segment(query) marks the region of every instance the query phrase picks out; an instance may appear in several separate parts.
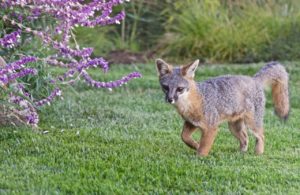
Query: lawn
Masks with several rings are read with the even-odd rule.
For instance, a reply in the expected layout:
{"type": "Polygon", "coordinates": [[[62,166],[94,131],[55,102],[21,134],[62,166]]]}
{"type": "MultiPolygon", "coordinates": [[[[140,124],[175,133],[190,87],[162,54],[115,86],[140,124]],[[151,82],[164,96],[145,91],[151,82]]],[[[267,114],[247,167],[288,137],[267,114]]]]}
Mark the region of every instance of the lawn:
{"type": "MultiPolygon", "coordinates": [[[[286,123],[280,122],[274,114],[269,92],[265,120],[265,132],[266,140],[265,153],[261,156],[255,156],[254,151],[255,138],[250,135],[249,151],[245,154],[241,154],[238,149],[239,145],[237,141],[230,133],[226,124],[222,125],[209,157],[203,158],[197,157],[194,151],[190,149],[180,139],[182,120],[178,115],[173,107],[165,103],[163,94],[160,89],[154,64],[150,64],[134,66],[113,66],[109,74],[105,75],[98,73],[93,74],[95,78],[108,80],[117,78],[132,71],[139,71],[143,74],[143,78],[135,80],[120,88],[116,89],[111,92],[105,89],[93,89],[80,82],[72,88],[65,88],[64,93],[64,100],[55,102],[52,106],[41,110],[41,121],[39,130],[33,130],[26,128],[0,128],[0,194],[129,194],[152,193],[164,194],[168,193],[177,194],[187,193],[252,194],[300,194],[300,83],[300,62],[288,62],[287,67],[290,74],[291,114],[289,119],[286,123]]],[[[215,76],[225,74],[245,74],[252,75],[264,64],[252,64],[248,65],[209,65],[198,68],[196,80],[202,80],[215,76]]],[[[200,134],[196,132],[195,139],[199,138],[200,134]]]]}

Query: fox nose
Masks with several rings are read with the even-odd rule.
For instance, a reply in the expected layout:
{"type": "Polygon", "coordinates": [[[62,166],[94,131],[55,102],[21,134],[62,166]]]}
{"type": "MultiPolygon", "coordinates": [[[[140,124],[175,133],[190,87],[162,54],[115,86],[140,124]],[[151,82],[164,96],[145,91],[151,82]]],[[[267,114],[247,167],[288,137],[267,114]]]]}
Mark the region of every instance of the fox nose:
{"type": "Polygon", "coordinates": [[[167,101],[172,104],[176,103],[175,102],[174,98],[167,98],[167,101]]]}

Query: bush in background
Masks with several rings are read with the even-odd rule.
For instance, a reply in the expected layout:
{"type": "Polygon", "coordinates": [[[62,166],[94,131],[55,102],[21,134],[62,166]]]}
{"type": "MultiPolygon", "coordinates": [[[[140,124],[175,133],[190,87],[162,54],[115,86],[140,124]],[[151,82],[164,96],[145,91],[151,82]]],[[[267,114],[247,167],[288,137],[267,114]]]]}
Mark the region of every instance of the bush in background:
{"type": "Polygon", "coordinates": [[[162,17],[165,8],[169,6],[170,0],[131,0],[130,3],[124,4],[114,11],[125,10],[127,14],[121,25],[111,26],[103,30],[104,29],[100,27],[96,27],[93,29],[77,28],[75,32],[78,42],[83,45],[92,45],[95,49],[94,55],[99,55],[106,54],[113,50],[125,50],[133,52],[139,52],[141,51],[146,52],[157,46],[158,41],[165,32],[164,25],[166,18],[162,17]]]}
{"type": "Polygon", "coordinates": [[[200,58],[204,61],[211,62],[250,62],[272,60],[294,60],[300,58],[298,50],[300,46],[299,38],[300,36],[300,6],[297,0],[187,0],[183,1],[179,0],[131,0],[130,4],[125,4],[116,11],[124,10],[128,13],[123,24],[105,29],[96,28],[91,31],[80,28],[76,30],[79,42],[84,45],[92,44],[95,48],[95,55],[106,54],[113,50],[118,50],[122,49],[134,52],[142,52],[146,54],[150,52],[156,52],[156,56],[185,60],[182,58],[200,58]]]}
{"type": "Polygon", "coordinates": [[[168,21],[166,25],[167,31],[165,35],[162,39],[162,51],[166,56],[197,57],[209,62],[250,62],[264,60],[286,59],[290,60],[300,58],[297,49],[300,45],[299,39],[300,33],[297,27],[300,25],[299,8],[295,6],[295,1],[278,1],[274,0],[262,1],[255,0],[243,1],[227,1],[213,0],[209,1],[191,0],[183,2],[178,2],[174,10],[169,10],[171,20],[168,21]]]}

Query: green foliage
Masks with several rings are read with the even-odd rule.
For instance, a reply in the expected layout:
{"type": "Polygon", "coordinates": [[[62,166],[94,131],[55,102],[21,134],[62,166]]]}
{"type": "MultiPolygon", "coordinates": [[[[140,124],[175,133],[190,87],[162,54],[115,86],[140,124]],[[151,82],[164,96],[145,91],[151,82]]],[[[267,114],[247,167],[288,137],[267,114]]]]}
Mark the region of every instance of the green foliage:
{"type": "Polygon", "coordinates": [[[124,9],[126,13],[126,18],[122,21],[120,25],[116,25],[108,27],[104,30],[100,27],[97,27],[93,30],[89,29],[79,28],[76,31],[77,40],[80,44],[87,45],[91,46],[95,48],[95,55],[103,54],[107,53],[112,50],[124,49],[130,51],[137,52],[142,50],[144,51],[156,46],[158,40],[164,32],[164,27],[163,27],[165,19],[162,15],[163,11],[167,5],[168,0],[131,0],[130,2],[122,5],[122,7],[119,7],[117,11],[124,9]]]}
{"type": "Polygon", "coordinates": [[[110,36],[111,32],[112,31],[108,30],[114,27],[108,27],[108,26],[104,28],[100,27],[90,28],[89,29],[80,27],[76,28],[74,32],[76,34],[76,38],[79,44],[83,46],[84,47],[93,47],[94,49],[93,55],[97,56],[101,56],[111,50],[115,49],[115,46],[112,41],[110,36]]]}
{"type": "Polygon", "coordinates": [[[282,60],[299,58],[299,51],[292,49],[300,47],[299,42],[295,42],[299,39],[299,31],[297,27],[300,25],[299,11],[299,7],[294,6],[295,1],[282,2],[273,0],[269,1],[238,1],[234,3],[231,1],[221,1],[217,0],[209,1],[191,0],[179,3],[174,7],[169,8],[168,14],[170,19],[167,23],[167,32],[162,39],[163,48],[162,52],[167,55],[193,58],[198,57],[208,61],[251,62],[253,61],[278,59],[282,60]],[[289,55],[284,54],[289,53],[289,55]]]}
{"type": "Polygon", "coordinates": [[[133,0],[118,9],[124,9],[128,15],[121,25],[111,27],[105,30],[97,28],[91,31],[83,29],[77,29],[77,35],[79,42],[85,45],[90,45],[95,47],[95,55],[99,55],[102,53],[107,53],[112,50],[123,49],[135,52],[139,52],[156,51],[158,56],[165,56],[169,58],[181,59],[186,58],[200,58],[204,61],[211,62],[249,62],[273,60],[284,60],[299,59],[300,42],[299,41],[300,33],[299,29],[300,25],[300,7],[297,0],[245,0],[232,1],[226,0],[195,0],[177,1],[165,0],[161,1],[155,0],[133,0]]]}
{"type": "MultiPolygon", "coordinates": [[[[186,194],[190,193],[201,194],[298,194],[300,178],[299,171],[300,164],[299,141],[300,137],[299,124],[300,111],[299,86],[300,62],[287,63],[287,68],[290,74],[290,85],[292,113],[287,123],[281,123],[274,114],[269,96],[265,120],[266,144],[264,156],[255,156],[254,151],[255,139],[250,135],[249,153],[243,154],[238,152],[238,141],[230,134],[227,125],[222,125],[210,156],[206,158],[200,158],[182,142],[180,137],[182,121],[173,107],[165,103],[154,65],[124,66],[113,66],[110,74],[92,73],[93,77],[108,80],[113,80],[130,71],[140,71],[144,77],[128,84],[109,93],[102,90],[93,90],[81,84],[75,86],[76,93],[70,90],[65,90],[69,98],[43,110],[41,114],[41,129],[35,132],[30,129],[21,128],[16,130],[9,128],[0,128],[0,194],[143,194],[147,193],[168,194],[186,194]]],[[[264,64],[251,64],[253,65],[200,66],[196,76],[196,80],[204,80],[210,77],[225,74],[245,74],[252,75],[264,64]]],[[[57,68],[56,73],[60,74],[61,70],[57,68]]],[[[198,133],[194,138],[200,138],[198,133]]]]}

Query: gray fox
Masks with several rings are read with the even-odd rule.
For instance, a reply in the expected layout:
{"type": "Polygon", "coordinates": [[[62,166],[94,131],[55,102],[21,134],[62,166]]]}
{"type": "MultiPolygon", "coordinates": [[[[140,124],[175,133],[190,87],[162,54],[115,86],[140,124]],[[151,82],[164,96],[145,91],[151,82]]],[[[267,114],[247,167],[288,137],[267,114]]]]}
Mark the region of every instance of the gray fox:
{"type": "Polygon", "coordinates": [[[271,62],[266,65],[258,72],[253,77],[240,75],[228,75],[216,77],[199,83],[194,81],[195,71],[199,64],[199,60],[186,66],[174,67],[168,64],[161,59],[157,59],[156,64],[159,76],[159,81],[165,95],[166,101],[174,105],[181,116],[184,120],[184,124],[181,136],[184,143],[196,150],[198,155],[203,156],[207,156],[210,151],[216,135],[219,124],[224,121],[228,121],[228,125],[230,130],[240,143],[240,150],[246,153],[248,146],[248,139],[247,128],[251,129],[256,139],[256,143],[255,150],[256,154],[262,154],[264,151],[264,140],[263,119],[265,107],[265,103],[264,86],[271,86],[275,113],[281,118],[286,120],[288,116],[290,108],[289,103],[288,78],[288,74],[283,66],[276,62],[271,62]],[[201,131],[201,136],[200,143],[195,142],[191,137],[192,134],[199,127],[201,131]]]}

